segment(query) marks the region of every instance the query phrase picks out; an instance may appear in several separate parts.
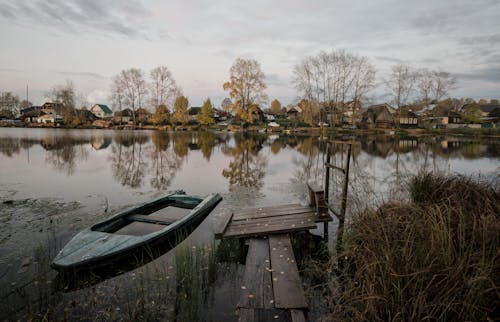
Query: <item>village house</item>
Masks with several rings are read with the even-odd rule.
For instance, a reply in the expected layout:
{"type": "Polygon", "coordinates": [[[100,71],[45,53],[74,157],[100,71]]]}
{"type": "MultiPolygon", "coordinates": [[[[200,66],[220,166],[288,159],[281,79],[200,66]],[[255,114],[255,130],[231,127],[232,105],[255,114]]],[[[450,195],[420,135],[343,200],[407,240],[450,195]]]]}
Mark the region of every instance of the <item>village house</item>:
{"type": "Polygon", "coordinates": [[[46,114],[61,114],[63,113],[65,108],[64,104],[56,102],[46,102],[42,105],[42,109],[43,111],[47,111],[50,112],[46,114]]]}
{"type": "Polygon", "coordinates": [[[153,114],[146,109],[144,108],[138,108],[135,112],[136,117],[136,121],[140,123],[144,123],[148,122],[152,115],[153,114]]]}
{"type": "Polygon", "coordinates": [[[341,109],[343,112],[343,124],[352,125],[357,124],[360,120],[361,102],[358,100],[354,100],[343,104],[343,105],[341,109]]]}
{"type": "Polygon", "coordinates": [[[53,124],[62,122],[63,118],[59,115],[55,114],[45,114],[38,117],[37,120],[38,123],[48,124],[52,123],[53,124]]]}
{"type": "Polygon", "coordinates": [[[411,127],[418,127],[418,115],[408,108],[406,108],[402,107],[398,113],[399,122],[399,126],[408,128],[411,127]]]}
{"type": "Polygon", "coordinates": [[[38,117],[45,114],[42,110],[42,106],[33,106],[20,110],[20,119],[25,122],[28,123],[37,123],[38,121],[38,117]]]}
{"type": "Polygon", "coordinates": [[[199,115],[201,111],[201,107],[190,107],[187,112],[188,114],[188,121],[191,122],[198,122],[198,115],[199,115]]]}
{"type": "Polygon", "coordinates": [[[106,105],[102,104],[95,104],[95,105],[91,107],[90,112],[91,110],[92,114],[101,119],[106,119],[111,118],[113,117],[113,113],[110,108],[106,105]]]}
{"type": "Polygon", "coordinates": [[[301,110],[303,109],[298,106],[290,106],[286,107],[286,114],[288,119],[296,119],[301,115],[303,111],[301,110]]]}
{"type": "Polygon", "coordinates": [[[395,126],[396,122],[396,111],[393,107],[386,103],[382,103],[384,104],[373,105],[369,107],[362,115],[361,121],[364,126],[370,128],[391,128],[395,126]]]}
{"type": "Polygon", "coordinates": [[[133,120],[132,116],[133,114],[131,109],[126,109],[124,110],[115,112],[114,115],[114,121],[115,123],[124,124],[128,124],[132,122],[133,120]]]}

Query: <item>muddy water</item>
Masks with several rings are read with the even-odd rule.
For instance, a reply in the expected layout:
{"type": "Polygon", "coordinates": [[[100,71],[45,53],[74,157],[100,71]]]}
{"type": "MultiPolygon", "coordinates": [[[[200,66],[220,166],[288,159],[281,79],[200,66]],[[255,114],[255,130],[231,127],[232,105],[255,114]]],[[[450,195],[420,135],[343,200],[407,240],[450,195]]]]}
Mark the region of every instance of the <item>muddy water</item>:
{"type": "MultiPolygon", "coordinates": [[[[305,183],[310,180],[320,182],[324,180],[321,166],[325,161],[326,142],[316,137],[299,136],[255,135],[204,132],[194,133],[177,133],[137,131],[39,129],[14,129],[0,128],[0,294],[3,314],[11,317],[15,314],[35,315],[49,307],[54,308],[54,316],[78,316],[90,308],[95,312],[105,312],[110,319],[137,312],[137,299],[129,296],[143,292],[133,281],[160,269],[164,280],[173,275],[174,252],[170,252],[146,265],[91,287],[65,293],[54,291],[52,286],[56,274],[49,266],[51,259],[76,232],[123,208],[152,199],[172,190],[182,189],[190,194],[205,195],[212,192],[219,192],[224,199],[209,217],[180,245],[192,248],[211,244],[213,223],[222,212],[237,208],[296,202],[305,203],[307,193],[305,183]]],[[[484,140],[469,138],[424,138],[360,137],[353,147],[349,191],[349,213],[388,199],[406,198],[405,183],[411,175],[423,170],[471,175],[482,180],[498,180],[500,171],[500,143],[498,139],[484,140]]],[[[207,313],[213,320],[232,320],[237,297],[234,292],[238,274],[232,263],[222,267],[225,278],[216,282],[207,313]]],[[[341,165],[345,160],[346,150],[332,146],[332,162],[341,165]]],[[[332,201],[338,200],[342,178],[334,176],[332,201]]],[[[149,294],[140,297],[142,306],[149,294]]],[[[334,222],[329,233],[334,234],[334,222]]]]}

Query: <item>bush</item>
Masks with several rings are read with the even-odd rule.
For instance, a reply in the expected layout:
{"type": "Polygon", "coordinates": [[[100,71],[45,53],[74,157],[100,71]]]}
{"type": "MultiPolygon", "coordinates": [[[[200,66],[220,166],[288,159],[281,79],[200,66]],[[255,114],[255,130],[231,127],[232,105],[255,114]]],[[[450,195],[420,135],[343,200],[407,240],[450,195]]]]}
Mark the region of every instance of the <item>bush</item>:
{"type": "Polygon", "coordinates": [[[500,256],[498,252],[500,237],[500,190],[498,185],[478,182],[460,176],[446,177],[424,173],[411,180],[410,191],[413,201],[405,204],[385,204],[375,211],[367,211],[355,217],[344,239],[344,263],[341,273],[342,285],[336,304],[333,308],[332,318],[336,320],[369,321],[403,321],[426,320],[474,321],[498,318],[494,309],[500,307],[500,256]]]}

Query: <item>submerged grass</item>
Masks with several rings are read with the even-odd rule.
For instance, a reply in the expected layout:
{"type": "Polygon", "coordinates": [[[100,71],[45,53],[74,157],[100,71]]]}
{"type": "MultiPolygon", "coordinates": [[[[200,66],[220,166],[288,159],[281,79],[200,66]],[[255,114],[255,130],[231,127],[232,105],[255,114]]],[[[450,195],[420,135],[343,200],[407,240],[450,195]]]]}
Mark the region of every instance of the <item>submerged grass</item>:
{"type": "MultiPolygon", "coordinates": [[[[330,300],[331,314],[322,317],[327,320],[360,321],[455,320],[485,320],[499,318],[497,309],[500,305],[500,255],[498,251],[500,242],[500,190],[497,184],[481,183],[459,176],[445,177],[424,172],[412,179],[409,188],[412,199],[409,203],[388,203],[373,211],[366,211],[354,217],[346,234],[342,253],[339,258],[338,277],[330,285],[334,293],[330,300]]],[[[332,267],[338,261],[331,260],[332,267]]]]}

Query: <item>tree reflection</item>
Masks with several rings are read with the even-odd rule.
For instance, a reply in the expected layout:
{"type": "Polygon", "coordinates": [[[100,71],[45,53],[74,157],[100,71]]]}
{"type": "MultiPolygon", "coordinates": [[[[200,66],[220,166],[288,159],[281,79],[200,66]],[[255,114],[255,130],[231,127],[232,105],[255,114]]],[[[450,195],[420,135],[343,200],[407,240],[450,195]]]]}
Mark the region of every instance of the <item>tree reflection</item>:
{"type": "Polygon", "coordinates": [[[115,136],[116,144],[112,146],[110,161],[112,162],[112,166],[113,176],[124,186],[129,186],[133,188],[141,187],[147,164],[142,158],[143,156],[143,145],[148,142],[150,136],[144,135],[137,135],[132,132],[121,132],[115,136]]]}
{"type": "Polygon", "coordinates": [[[230,191],[236,187],[254,188],[260,190],[263,186],[263,179],[265,175],[265,169],[267,165],[267,158],[258,152],[262,149],[263,138],[255,137],[249,137],[245,135],[235,135],[235,147],[227,147],[223,148],[223,153],[228,156],[233,157],[233,159],[230,163],[228,168],[224,169],[222,173],[224,177],[229,179],[230,191]]]}
{"type": "Polygon", "coordinates": [[[206,131],[208,132],[200,132],[198,135],[198,143],[200,147],[203,156],[207,161],[211,161],[210,160],[215,143],[215,135],[211,132],[206,131]]]}
{"type": "Polygon", "coordinates": [[[70,136],[58,136],[54,135],[52,136],[48,136],[43,138],[40,144],[48,153],[46,157],[46,162],[52,165],[57,170],[64,172],[68,176],[73,175],[76,169],[77,160],[87,160],[89,155],[87,148],[83,145],[90,143],[87,138],[77,138],[70,136]]]}
{"type": "Polygon", "coordinates": [[[152,133],[153,148],[149,155],[151,160],[151,172],[152,178],[149,180],[152,187],[158,190],[166,190],[170,185],[177,171],[182,163],[182,159],[170,151],[170,135],[165,132],[161,132],[157,131],[152,133]]]}
{"type": "Polygon", "coordinates": [[[16,154],[19,154],[21,149],[21,142],[20,140],[16,138],[7,137],[4,137],[0,138],[0,152],[6,156],[11,157],[16,154]]]}

